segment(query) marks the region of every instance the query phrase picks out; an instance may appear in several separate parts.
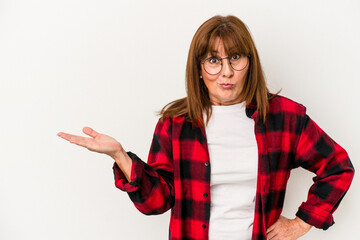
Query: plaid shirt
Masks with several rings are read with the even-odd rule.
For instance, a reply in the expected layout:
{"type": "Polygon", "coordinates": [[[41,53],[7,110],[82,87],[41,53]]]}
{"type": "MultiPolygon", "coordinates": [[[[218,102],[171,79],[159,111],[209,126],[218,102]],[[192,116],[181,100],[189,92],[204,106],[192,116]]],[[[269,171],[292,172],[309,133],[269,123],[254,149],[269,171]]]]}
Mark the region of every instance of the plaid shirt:
{"type": "MultiPolygon", "coordinates": [[[[324,132],[305,112],[306,108],[301,104],[282,96],[278,95],[269,102],[269,111],[265,125],[258,116],[255,102],[246,107],[246,115],[255,121],[255,134],[258,147],[258,168],[255,210],[252,240],[266,240],[266,229],[278,219],[282,211],[287,182],[292,168],[302,167],[316,174],[313,178],[314,183],[309,190],[307,200],[300,205],[296,216],[317,228],[328,229],[334,222],[332,215],[338,206],[350,186],[354,173],[354,169],[347,152],[324,132]]],[[[132,160],[131,179],[130,184],[116,163],[113,167],[116,187],[127,192],[131,200],[139,211],[147,215],[162,214],[171,208],[171,215],[169,227],[169,239],[176,240],[207,240],[210,214],[210,175],[211,163],[209,156],[205,130],[201,129],[198,125],[194,125],[184,116],[166,118],[163,123],[157,122],[147,162],[143,162],[138,156],[131,152],[127,152],[132,160]]]]}

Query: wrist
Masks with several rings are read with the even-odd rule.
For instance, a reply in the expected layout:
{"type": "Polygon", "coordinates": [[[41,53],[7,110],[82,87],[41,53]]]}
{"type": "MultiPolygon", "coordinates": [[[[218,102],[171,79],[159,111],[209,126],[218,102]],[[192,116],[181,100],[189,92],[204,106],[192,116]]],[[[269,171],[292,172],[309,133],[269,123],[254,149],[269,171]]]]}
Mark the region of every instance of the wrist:
{"type": "Polygon", "coordinates": [[[125,150],[122,149],[117,152],[116,153],[113,158],[120,169],[124,174],[124,175],[128,181],[129,182],[131,182],[131,174],[132,164],[132,160],[129,156],[125,150]]]}
{"type": "Polygon", "coordinates": [[[313,225],[311,225],[307,223],[297,216],[296,217],[295,219],[294,219],[305,232],[309,231],[312,226],[313,225]]]}
{"type": "Polygon", "coordinates": [[[125,159],[126,152],[125,151],[123,148],[119,148],[114,154],[112,157],[116,162],[120,162],[123,159],[125,159]]]}

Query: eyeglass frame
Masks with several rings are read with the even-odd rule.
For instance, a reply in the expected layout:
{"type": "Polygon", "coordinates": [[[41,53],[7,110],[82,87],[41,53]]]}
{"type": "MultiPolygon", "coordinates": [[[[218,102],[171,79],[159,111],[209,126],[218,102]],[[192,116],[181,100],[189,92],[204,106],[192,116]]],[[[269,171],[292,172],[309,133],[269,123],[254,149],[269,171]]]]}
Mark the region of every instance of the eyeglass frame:
{"type": "Polygon", "coordinates": [[[207,58],[202,62],[199,63],[202,64],[203,64],[205,72],[211,75],[215,75],[219,74],[222,70],[223,65],[223,61],[221,60],[226,59],[230,60],[229,61],[229,64],[232,69],[236,71],[241,71],[245,69],[249,64],[250,62],[249,60],[251,56],[249,53],[246,57],[249,58],[246,60],[248,60],[246,65],[245,66],[245,67],[240,70],[234,69],[231,63],[230,59],[231,57],[227,56],[229,57],[219,58],[219,59],[221,62],[221,67],[219,72],[215,74],[212,74],[206,71],[206,69],[204,65],[205,61],[209,60],[210,59],[215,57],[211,57],[207,58]]]}

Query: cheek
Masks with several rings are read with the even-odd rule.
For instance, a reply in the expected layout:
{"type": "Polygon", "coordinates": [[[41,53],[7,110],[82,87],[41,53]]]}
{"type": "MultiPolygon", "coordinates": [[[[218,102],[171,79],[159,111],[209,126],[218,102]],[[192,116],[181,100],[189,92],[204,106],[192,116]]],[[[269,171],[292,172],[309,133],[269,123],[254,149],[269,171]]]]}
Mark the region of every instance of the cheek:
{"type": "Polygon", "coordinates": [[[215,82],[217,80],[218,76],[216,75],[211,75],[207,73],[204,71],[202,71],[202,74],[204,81],[215,82]]]}
{"type": "Polygon", "coordinates": [[[247,72],[238,72],[235,77],[237,83],[241,84],[242,86],[244,82],[245,81],[247,76],[247,72]]]}
{"type": "Polygon", "coordinates": [[[209,81],[215,81],[217,79],[217,75],[211,75],[206,72],[203,68],[202,66],[201,71],[201,77],[202,75],[204,80],[207,79],[209,81]]]}
{"type": "Polygon", "coordinates": [[[216,81],[212,80],[209,79],[204,76],[203,77],[203,81],[209,93],[213,93],[215,91],[216,87],[216,81]]]}

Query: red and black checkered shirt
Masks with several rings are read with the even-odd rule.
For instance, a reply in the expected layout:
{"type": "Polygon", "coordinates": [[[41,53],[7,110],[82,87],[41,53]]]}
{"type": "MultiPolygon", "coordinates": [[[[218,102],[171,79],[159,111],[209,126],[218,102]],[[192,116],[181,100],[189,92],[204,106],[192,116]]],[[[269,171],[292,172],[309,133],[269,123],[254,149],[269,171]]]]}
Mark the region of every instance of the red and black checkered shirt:
{"type": "MultiPolygon", "coordinates": [[[[296,215],[309,224],[325,230],[334,223],[333,214],[349,188],[354,174],[354,168],[346,151],[331,138],[305,113],[306,109],[303,105],[279,95],[269,101],[269,111],[265,125],[258,116],[255,104],[246,105],[246,115],[255,121],[255,134],[258,147],[258,164],[257,187],[252,240],[266,240],[266,229],[278,219],[282,211],[287,183],[291,169],[302,167],[316,174],[313,178],[314,183],[309,190],[307,200],[300,205],[296,215]]],[[[131,152],[127,152],[132,160],[131,179],[130,184],[116,163],[113,167],[116,187],[127,192],[131,200],[139,211],[147,215],[162,214],[171,208],[171,217],[169,227],[169,240],[207,240],[210,214],[210,173],[211,165],[205,131],[197,125],[193,125],[184,115],[179,117],[167,118],[162,122],[157,123],[149,153],[147,163],[143,162],[138,156],[131,152]]]]}

